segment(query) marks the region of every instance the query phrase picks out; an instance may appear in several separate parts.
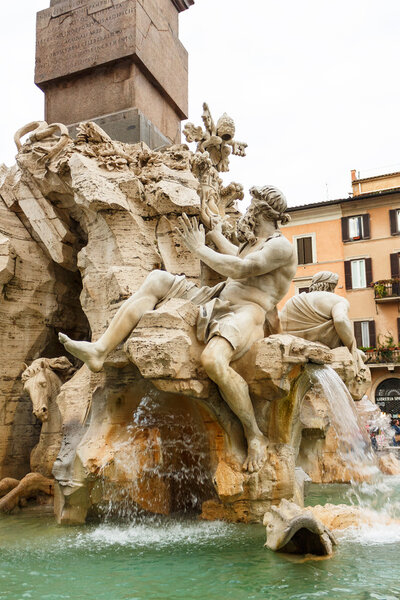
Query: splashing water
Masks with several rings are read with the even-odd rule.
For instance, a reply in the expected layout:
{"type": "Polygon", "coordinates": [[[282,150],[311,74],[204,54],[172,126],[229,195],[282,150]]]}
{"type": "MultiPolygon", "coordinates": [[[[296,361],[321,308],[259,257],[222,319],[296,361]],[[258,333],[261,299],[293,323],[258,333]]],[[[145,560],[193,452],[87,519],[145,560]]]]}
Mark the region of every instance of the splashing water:
{"type": "Polygon", "coordinates": [[[379,473],[376,459],[367,431],[360,423],[353,399],[344,383],[337,373],[329,366],[310,365],[308,369],[311,380],[321,387],[330,407],[332,423],[338,439],[339,449],[339,454],[351,473],[372,477],[379,473]]]}
{"type": "MultiPolygon", "coordinates": [[[[360,421],[353,399],[344,383],[331,367],[325,366],[310,365],[309,369],[311,380],[321,386],[330,406],[332,423],[338,439],[340,457],[348,468],[349,474],[353,474],[350,484],[341,501],[359,508],[365,517],[365,523],[339,532],[338,538],[354,543],[381,545],[400,542],[400,501],[396,500],[400,483],[400,477],[386,476],[379,470],[376,455],[372,447],[365,423],[360,421]],[[363,482],[358,475],[362,476],[363,482]]],[[[385,428],[387,437],[391,435],[391,429],[387,419],[376,414],[375,420],[381,428],[385,428]]]]}
{"type": "Polygon", "coordinates": [[[124,437],[113,442],[112,466],[106,462],[100,470],[98,483],[101,500],[98,506],[99,512],[105,521],[117,519],[121,521],[136,520],[148,511],[162,514],[199,512],[203,501],[215,495],[210,476],[210,467],[209,440],[203,423],[193,407],[180,402],[179,406],[169,403],[155,392],[144,396],[133,414],[131,424],[126,426],[124,437]]]}

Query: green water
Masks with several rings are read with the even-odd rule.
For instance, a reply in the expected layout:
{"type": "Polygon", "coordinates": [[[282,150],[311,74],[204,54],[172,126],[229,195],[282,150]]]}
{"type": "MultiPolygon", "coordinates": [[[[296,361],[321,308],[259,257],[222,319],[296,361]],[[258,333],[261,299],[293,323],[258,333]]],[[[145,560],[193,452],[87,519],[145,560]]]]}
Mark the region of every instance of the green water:
{"type": "MultiPolygon", "coordinates": [[[[280,599],[313,600],[317,599],[398,600],[400,596],[400,526],[373,527],[358,531],[346,531],[339,536],[340,544],[332,559],[300,562],[264,549],[265,527],[253,526],[166,519],[124,525],[106,524],[69,528],[57,527],[50,516],[0,516],[0,599],[15,600],[29,599],[38,600],[209,600],[280,599]]],[[[361,492],[375,507],[400,516],[395,496],[400,497],[400,479],[382,483],[380,490],[366,488],[361,492]]],[[[308,503],[342,502],[346,494],[346,486],[311,486],[308,496],[308,503]]]]}

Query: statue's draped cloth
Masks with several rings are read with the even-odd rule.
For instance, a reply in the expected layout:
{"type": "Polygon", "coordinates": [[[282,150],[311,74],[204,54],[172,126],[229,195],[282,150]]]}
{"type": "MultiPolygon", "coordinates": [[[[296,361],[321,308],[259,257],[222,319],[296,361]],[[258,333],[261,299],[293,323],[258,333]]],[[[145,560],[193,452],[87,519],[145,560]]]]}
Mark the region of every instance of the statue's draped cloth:
{"type": "Polygon", "coordinates": [[[284,307],[280,315],[281,323],[283,331],[292,335],[300,337],[310,341],[317,341],[324,340],[324,343],[331,348],[335,348],[342,345],[341,341],[334,326],[334,322],[330,313],[321,311],[312,306],[309,293],[304,292],[291,298],[284,307]]]}
{"type": "MultiPolygon", "coordinates": [[[[188,281],[184,275],[176,275],[173,283],[169,291],[156,307],[156,309],[172,298],[179,298],[186,299],[199,306],[199,312],[197,322],[197,339],[206,344],[212,337],[217,336],[225,338],[232,346],[235,351],[233,358],[235,360],[242,356],[260,336],[255,336],[253,332],[241,330],[235,318],[235,313],[242,308],[243,304],[235,304],[227,300],[221,300],[219,296],[227,282],[219,283],[212,287],[206,286],[198,287],[192,282],[188,281]]],[[[260,318],[264,321],[265,311],[258,305],[254,304],[255,309],[260,311],[260,318]]]]}

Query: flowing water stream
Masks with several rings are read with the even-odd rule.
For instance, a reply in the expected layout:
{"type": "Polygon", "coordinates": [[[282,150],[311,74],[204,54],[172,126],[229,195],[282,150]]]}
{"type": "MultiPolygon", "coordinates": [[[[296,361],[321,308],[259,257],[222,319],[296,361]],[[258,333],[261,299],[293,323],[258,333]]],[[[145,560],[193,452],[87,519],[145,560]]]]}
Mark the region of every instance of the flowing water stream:
{"type": "Polygon", "coordinates": [[[330,366],[308,365],[307,370],[313,383],[317,383],[322,389],[325,397],[329,401],[331,419],[338,439],[339,447],[339,454],[349,470],[357,474],[371,478],[379,477],[380,472],[377,465],[376,457],[371,444],[369,436],[365,428],[361,426],[353,399],[344,383],[337,373],[330,366]]]}

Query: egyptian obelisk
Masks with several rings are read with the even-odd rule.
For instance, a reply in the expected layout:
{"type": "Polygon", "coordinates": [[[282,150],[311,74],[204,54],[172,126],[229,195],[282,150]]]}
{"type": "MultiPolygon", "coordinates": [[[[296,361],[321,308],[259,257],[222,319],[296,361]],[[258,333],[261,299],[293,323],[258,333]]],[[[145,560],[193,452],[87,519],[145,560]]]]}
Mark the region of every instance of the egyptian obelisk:
{"type": "Polygon", "coordinates": [[[73,136],[76,124],[82,121],[93,120],[105,130],[112,138],[131,143],[143,141],[153,148],[168,143],[180,141],[180,123],[187,117],[188,103],[188,54],[178,38],[179,13],[193,5],[195,0],[50,0],[50,7],[37,13],[37,33],[35,82],[45,93],[45,120],[50,123],[59,122],[67,124],[73,136]]]}

